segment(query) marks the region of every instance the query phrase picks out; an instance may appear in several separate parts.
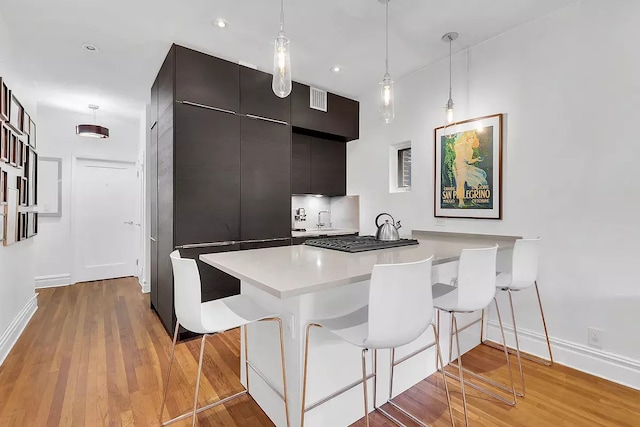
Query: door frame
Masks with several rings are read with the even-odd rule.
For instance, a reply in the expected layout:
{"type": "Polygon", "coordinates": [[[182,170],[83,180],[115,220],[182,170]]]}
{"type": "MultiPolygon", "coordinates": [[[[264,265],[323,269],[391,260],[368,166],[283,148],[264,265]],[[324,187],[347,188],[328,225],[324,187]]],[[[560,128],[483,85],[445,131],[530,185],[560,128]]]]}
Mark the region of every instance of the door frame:
{"type": "MultiPolygon", "coordinates": [[[[71,203],[70,216],[72,252],[73,254],[71,270],[71,283],[75,284],[78,283],[78,279],[82,268],[80,264],[79,235],[79,223],[76,217],[79,210],[78,184],[79,164],[80,161],[94,161],[108,163],[119,163],[133,166],[136,171],[139,171],[139,166],[137,161],[128,160],[116,158],[105,158],[89,156],[83,156],[71,155],[71,203]]],[[[138,173],[136,186],[137,190],[136,212],[134,222],[139,223],[138,232],[140,234],[145,226],[141,216],[140,207],[140,173],[138,173]]],[[[135,254],[139,258],[140,248],[136,248],[135,254]]],[[[139,245],[139,235],[134,241],[139,245]]]]}

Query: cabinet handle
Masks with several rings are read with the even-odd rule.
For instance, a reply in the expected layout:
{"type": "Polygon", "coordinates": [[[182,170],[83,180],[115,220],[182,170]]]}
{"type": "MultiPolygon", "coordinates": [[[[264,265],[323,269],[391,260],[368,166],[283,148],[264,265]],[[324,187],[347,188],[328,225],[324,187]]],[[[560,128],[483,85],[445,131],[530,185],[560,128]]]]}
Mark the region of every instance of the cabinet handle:
{"type": "Polygon", "coordinates": [[[283,238],[277,238],[265,239],[249,240],[245,240],[240,243],[265,243],[269,242],[284,241],[292,239],[289,237],[285,237],[283,238]]]}
{"type": "Polygon", "coordinates": [[[233,111],[201,104],[188,101],[177,101],[178,103],[191,106],[202,108],[225,113],[236,115],[237,113],[233,111]]]}
{"type": "Polygon", "coordinates": [[[233,241],[222,241],[220,242],[203,243],[195,244],[190,244],[175,246],[175,249],[191,249],[198,248],[213,247],[230,246],[241,242],[233,241]]]}
{"type": "Polygon", "coordinates": [[[150,237],[150,240],[153,242],[157,242],[157,239],[153,237],[150,237]]]}
{"type": "Polygon", "coordinates": [[[246,117],[252,119],[261,120],[284,125],[288,125],[289,123],[285,121],[278,120],[264,117],[250,114],[245,114],[246,117]]]}

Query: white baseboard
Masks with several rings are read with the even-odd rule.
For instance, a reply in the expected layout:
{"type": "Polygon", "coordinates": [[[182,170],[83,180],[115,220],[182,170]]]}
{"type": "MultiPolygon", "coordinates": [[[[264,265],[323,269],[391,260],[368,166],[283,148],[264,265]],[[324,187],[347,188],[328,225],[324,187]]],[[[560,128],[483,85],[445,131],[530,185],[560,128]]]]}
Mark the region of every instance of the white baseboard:
{"type": "Polygon", "coordinates": [[[56,275],[37,276],[35,279],[35,288],[38,289],[57,287],[66,286],[70,284],[71,280],[71,274],[60,274],[56,275]]]}
{"type": "Polygon", "coordinates": [[[141,287],[142,293],[150,293],[150,283],[146,281],[140,280],[139,279],[139,283],[141,287]]]}
{"type": "Polygon", "coordinates": [[[37,304],[37,298],[38,294],[35,294],[27,303],[9,325],[8,327],[0,337],[0,366],[2,364],[22,333],[26,327],[29,321],[35,313],[38,307],[37,304]]]}
{"type": "MultiPolygon", "coordinates": [[[[554,362],[627,386],[640,391],[640,361],[561,339],[550,337],[554,362]]],[[[520,348],[523,352],[529,353],[544,358],[548,358],[548,351],[544,334],[518,328],[518,333],[520,348]]],[[[487,339],[498,343],[502,342],[498,323],[494,321],[488,321],[487,339]]],[[[512,327],[505,325],[505,333],[508,345],[515,348],[515,341],[512,327]]]]}

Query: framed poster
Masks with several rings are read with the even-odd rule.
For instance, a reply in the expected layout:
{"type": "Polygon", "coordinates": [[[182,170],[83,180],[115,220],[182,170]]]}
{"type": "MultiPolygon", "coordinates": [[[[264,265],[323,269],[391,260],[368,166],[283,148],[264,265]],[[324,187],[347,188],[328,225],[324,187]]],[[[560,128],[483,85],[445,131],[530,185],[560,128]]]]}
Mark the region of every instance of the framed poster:
{"type": "Polygon", "coordinates": [[[26,215],[28,215],[27,219],[28,229],[27,234],[27,238],[30,238],[38,234],[38,213],[36,212],[30,212],[26,215]]]}
{"type": "Polygon", "coordinates": [[[0,130],[0,162],[8,163],[9,161],[10,144],[11,136],[11,132],[9,128],[2,123],[0,130]]]}
{"type": "Polygon", "coordinates": [[[8,190],[7,198],[8,202],[4,207],[5,219],[5,233],[4,246],[8,246],[16,242],[17,234],[17,228],[18,208],[17,199],[18,197],[17,190],[12,188],[8,190]]]}
{"type": "Polygon", "coordinates": [[[11,93],[4,80],[0,76],[0,121],[9,121],[9,113],[11,98],[11,93]]]}
{"type": "Polygon", "coordinates": [[[18,176],[17,179],[16,187],[18,191],[18,206],[27,206],[28,200],[27,193],[28,189],[27,184],[27,179],[22,176],[18,176]]]}
{"type": "Polygon", "coordinates": [[[7,203],[8,179],[8,175],[7,171],[1,170],[0,171],[0,205],[3,205],[7,203]]]}
{"type": "Polygon", "coordinates": [[[3,244],[5,239],[6,234],[5,229],[6,224],[5,222],[6,216],[4,212],[4,210],[0,211],[0,244],[3,244]]]}
{"type": "Polygon", "coordinates": [[[28,141],[28,144],[32,146],[35,150],[37,148],[36,145],[37,144],[36,137],[36,125],[31,119],[30,124],[30,133],[28,141]]]}
{"type": "Polygon", "coordinates": [[[19,141],[15,133],[11,132],[10,131],[9,152],[9,164],[13,166],[17,166],[17,157],[18,145],[19,141]]]}
{"type": "Polygon", "coordinates": [[[37,161],[37,199],[39,216],[44,217],[58,217],[62,216],[62,159],[58,158],[39,157],[37,161]]]}
{"type": "Polygon", "coordinates": [[[9,122],[12,126],[16,132],[22,132],[23,129],[24,111],[23,107],[14,95],[11,96],[11,101],[9,113],[9,122]]]}
{"type": "Polygon", "coordinates": [[[446,127],[441,127],[434,130],[435,138],[434,217],[458,218],[502,219],[502,140],[503,114],[497,114],[468,120],[446,127]]]}

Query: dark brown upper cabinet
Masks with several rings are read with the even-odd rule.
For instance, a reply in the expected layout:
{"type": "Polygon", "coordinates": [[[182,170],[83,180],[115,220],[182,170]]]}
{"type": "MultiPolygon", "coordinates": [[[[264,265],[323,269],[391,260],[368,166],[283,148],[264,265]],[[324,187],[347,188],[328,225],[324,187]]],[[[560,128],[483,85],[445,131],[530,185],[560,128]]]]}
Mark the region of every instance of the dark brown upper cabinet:
{"type": "Polygon", "coordinates": [[[193,103],[238,113],[240,106],[239,86],[240,72],[240,65],[180,46],[174,46],[175,50],[176,78],[175,77],[176,101],[193,103]]]}
{"type": "Polygon", "coordinates": [[[292,149],[291,182],[292,194],[319,194],[329,196],[346,196],[346,144],[339,141],[294,133],[292,139],[292,149]]]}
{"type": "Polygon", "coordinates": [[[241,66],[240,69],[240,110],[241,114],[263,117],[288,123],[290,123],[291,97],[280,98],[273,93],[272,86],[272,75],[261,71],[241,66]]]}
{"type": "Polygon", "coordinates": [[[291,126],[258,119],[241,117],[241,240],[268,239],[290,237],[291,227],[291,194],[290,190],[291,144],[291,126]]]}
{"type": "Polygon", "coordinates": [[[292,153],[291,176],[291,194],[311,194],[311,167],[310,136],[294,133],[292,136],[292,153]]]}
{"type": "Polygon", "coordinates": [[[310,108],[310,86],[294,82],[291,97],[291,123],[295,131],[347,142],[359,138],[359,102],[330,93],[327,94],[327,112],[310,108]]]}
{"type": "Polygon", "coordinates": [[[314,137],[310,137],[311,177],[311,193],[332,196],[342,196],[346,195],[346,144],[339,141],[330,140],[314,137]]]}

